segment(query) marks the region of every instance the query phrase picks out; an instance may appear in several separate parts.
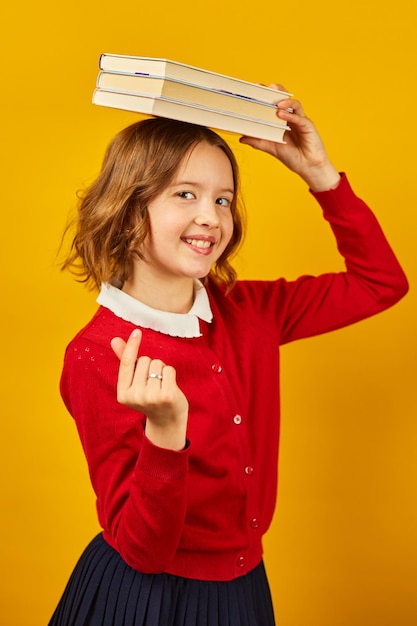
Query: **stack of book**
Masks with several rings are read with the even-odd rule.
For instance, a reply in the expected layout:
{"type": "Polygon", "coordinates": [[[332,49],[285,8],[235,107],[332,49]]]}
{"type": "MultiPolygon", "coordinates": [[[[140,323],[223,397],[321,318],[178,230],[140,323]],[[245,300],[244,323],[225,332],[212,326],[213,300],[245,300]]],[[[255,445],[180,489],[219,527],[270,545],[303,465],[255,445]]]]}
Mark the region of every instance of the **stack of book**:
{"type": "Polygon", "coordinates": [[[221,130],[278,142],[284,142],[284,134],[289,128],[276,115],[278,102],[291,96],[288,93],[202,69],[165,59],[111,54],[102,54],[100,58],[100,69],[93,97],[94,104],[198,124],[221,130]]]}

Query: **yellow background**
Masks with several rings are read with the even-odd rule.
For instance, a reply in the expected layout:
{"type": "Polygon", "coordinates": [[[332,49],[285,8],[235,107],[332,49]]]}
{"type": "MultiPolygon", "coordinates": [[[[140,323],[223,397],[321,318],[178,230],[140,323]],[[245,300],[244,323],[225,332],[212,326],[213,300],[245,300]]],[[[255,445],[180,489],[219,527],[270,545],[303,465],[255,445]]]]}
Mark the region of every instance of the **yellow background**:
{"type": "MultiPolygon", "coordinates": [[[[137,116],[90,105],[101,51],[166,57],[256,82],[280,81],[298,96],[319,127],[337,168],[346,170],[357,192],[373,206],[411,281],[411,293],[391,311],[347,329],[283,348],[283,414],[279,499],[275,520],[265,542],[267,564],[279,626],[415,626],[417,622],[417,502],[416,294],[416,100],[415,1],[407,0],[399,5],[378,0],[263,2],[212,0],[208,3],[162,1],[153,3],[92,1],[64,3],[24,0],[3,6],[1,21],[1,287],[1,545],[0,622],[6,626],[45,626],[78,556],[97,529],[92,491],[75,429],[59,398],[58,385],[63,352],[67,342],[95,310],[94,296],[56,268],[56,254],[64,224],[75,203],[75,192],[97,174],[105,146],[116,132],[137,116]]],[[[331,235],[305,185],[270,158],[238,144],[235,137],[228,136],[241,164],[249,216],[249,237],[237,264],[242,277],[272,278],[341,269],[331,235]]]]}

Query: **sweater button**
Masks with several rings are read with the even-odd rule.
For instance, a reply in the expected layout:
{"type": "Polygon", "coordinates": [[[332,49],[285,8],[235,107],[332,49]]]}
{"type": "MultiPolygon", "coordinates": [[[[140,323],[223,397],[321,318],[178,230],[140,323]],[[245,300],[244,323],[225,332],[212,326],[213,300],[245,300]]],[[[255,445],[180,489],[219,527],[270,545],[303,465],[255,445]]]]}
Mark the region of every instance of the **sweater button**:
{"type": "Polygon", "coordinates": [[[216,363],[211,366],[212,371],[216,373],[220,373],[222,372],[222,368],[220,364],[216,363]]]}
{"type": "Polygon", "coordinates": [[[249,476],[253,474],[254,470],[253,467],[249,466],[246,466],[244,469],[245,474],[249,476]]]}
{"type": "Polygon", "coordinates": [[[260,528],[259,527],[259,520],[256,518],[252,518],[250,521],[250,526],[254,529],[260,528]]]}
{"type": "Polygon", "coordinates": [[[244,556],[239,556],[236,563],[238,567],[243,568],[245,565],[246,564],[246,560],[244,556]]]}
{"type": "Polygon", "coordinates": [[[233,420],[236,425],[240,425],[242,421],[242,417],[238,414],[234,416],[233,420]]]}

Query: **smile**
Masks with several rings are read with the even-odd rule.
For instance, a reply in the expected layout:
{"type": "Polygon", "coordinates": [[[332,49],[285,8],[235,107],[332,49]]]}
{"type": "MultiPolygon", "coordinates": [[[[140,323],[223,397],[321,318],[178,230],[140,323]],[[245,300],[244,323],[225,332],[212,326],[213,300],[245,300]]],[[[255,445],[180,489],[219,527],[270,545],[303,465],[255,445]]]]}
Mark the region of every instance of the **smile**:
{"type": "Polygon", "coordinates": [[[205,249],[209,248],[213,245],[215,245],[213,243],[207,240],[195,239],[183,239],[184,242],[195,247],[205,249]]]}

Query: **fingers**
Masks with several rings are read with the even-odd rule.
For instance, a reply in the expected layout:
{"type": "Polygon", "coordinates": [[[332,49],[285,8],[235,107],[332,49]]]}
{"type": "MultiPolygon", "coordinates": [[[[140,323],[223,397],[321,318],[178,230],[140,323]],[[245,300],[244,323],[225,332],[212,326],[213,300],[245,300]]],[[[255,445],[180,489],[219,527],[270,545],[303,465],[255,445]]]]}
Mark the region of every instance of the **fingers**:
{"type": "Polygon", "coordinates": [[[279,91],[284,92],[288,95],[288,98],[278,101],[277,104],[278,109],[282,110],[286,110],[290,113],[295,113],[299,115],[304,116],[305,115],[300,101],[296,100],[292,96],[285,87],[285,86],[279,83],[272,83],[267,86],[271,89],[274,89],[279,91]]]}
{"type": "Polygon", "coordinates": [[[277,103],[277,107],[279,112],[284,111],[296,115],[300,116],[305,117],[305,113],[301,104],[298,100],[292,98],[288,98],[277,103]]]}
{"type": "Polygon", "coordinates": [[[161,384],[162,384],[166,387],[173,386],[171,385],[176,385],[176,371],[174,367],[166,365],[163,365],[162,373],[163,379],[162,377],[161,384]]]}
{"type": "Polygon", "coordinates": [[[117,388],[117,397],[119,402],[137,408],[142,404],[145,398],[150,397],[162,390],[168,390],[173,384],[176,388],[176,373],[174,367],[168,366],[160,359],[152,359],[148,356],[137,356],[143,333],[138,329],[134,329],[127,342],[119,337],[112,338],[111,347],[120,360],[117,388]]]}
{"type": "Polygon", "coordinates": [[[241,136],[239,139],[240,143],[251,146],[253,148],[266,151],[267,146],[270,142],[267,141],[267,140],[255,138],[247,136],[241,136]]]}
{"type": "Polygon", "coordinates": [[[131,334],[127,342],[124,342],[121,338],[116,337],[111,340],[111,347],[120,360],[119,374],[121,372],[123,380],[124,379],[132,378],[134,371],[139,347],[141,342],[142,334],[139,329],[135,329],[131,334]]]}
{"type": "Polygon", "coordinates": [[[125,349],[126,343],[124,340],[119,337],[116,337],[111,340],[110,344],[114,352],[119,359],[119,361],[122,357],[124,349],[125,349]]]}
{"type": "Polygon", "coordinates": [[[124,342],[121,338],[116,337],[111,340],[111,347],[120,360],[117,387],[117,395],[119,402],[124,402],[128,391],[132,384],[137,368],[137,356],[142,337],[142,333],[139,329],[135,329],[131,334],[127,342],[124,342]]]}
{"type": "Polygon", "coordinates": [[[151,359],[147,356],[143,356],[138,359],[135,373],[131,384],[147,393],[162,391],[168,392],[176,386],[176,370],[171,366],[166,365],[161,359],[151,359]]]}
{"type": "Polygon", "coordinates": [[[282,84],[276,83],[272,83],[268,85],[269,88],[278,90],[284,92],[288,93],[288,91],[282,84]]]}
{"type": "Polygon", "coordinates": [[[142,334],[140,329],[135,329],[131,334],[127,343],[119,337],[115,337],[110,341],[111,346],[117,357],[121,360],[126,357],[129,359],[134,352],[134,359],[136,360],[138,349],[141,342],[142,334]],[[126,351],[126,355],[124,355],[125,349],[126,351]]]}
{"type": "Polygon", "coordinates": [[[158,387],[162,386],[164,379],[164,363],[159,359],[153,359],[153,360],[148,357],[141,357],[138,362],[138,368],[140,367],[141,371],[143,371],[145,378],[140,380],[146,385],[152,387],[158,386],[158,387]]]}

